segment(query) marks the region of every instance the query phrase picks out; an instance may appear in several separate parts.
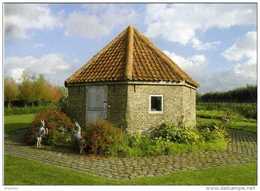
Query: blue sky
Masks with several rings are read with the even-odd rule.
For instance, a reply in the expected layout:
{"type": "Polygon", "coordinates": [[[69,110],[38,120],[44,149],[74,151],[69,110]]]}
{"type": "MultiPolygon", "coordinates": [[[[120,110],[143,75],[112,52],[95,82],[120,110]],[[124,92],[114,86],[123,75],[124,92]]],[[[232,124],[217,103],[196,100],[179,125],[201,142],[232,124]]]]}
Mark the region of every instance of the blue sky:
{"type": "Polygon", "coordinates": [[[5,46],[5,56],[4,71],[6,76],[12,76],[19,82],[22,73],[26,71],[32,74],[44,74],[48,80],[59,85],[63,85],[65,79],[83,64],[130,24],[133,25],[147,36],[163,51],[191,76],[200,83],[199,92],[227,90],[249,84],[256,84],[256,69],[257,65],[256,52],[256,4],[5,4],[4,8],[5,46]]]}

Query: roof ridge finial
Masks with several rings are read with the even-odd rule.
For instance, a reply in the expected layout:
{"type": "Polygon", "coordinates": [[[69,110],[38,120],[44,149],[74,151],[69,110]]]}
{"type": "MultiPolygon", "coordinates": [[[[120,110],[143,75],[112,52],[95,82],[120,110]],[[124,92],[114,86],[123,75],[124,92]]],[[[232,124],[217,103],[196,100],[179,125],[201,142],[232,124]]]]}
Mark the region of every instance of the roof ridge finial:
{"type": "Polygon", "coordinates": [[[132,80],[132,76],[133,60],[133,47],[134,35],[134,31],[132,26],[130,24],[127,29],[127,51],[126,64],[126,68],[125,75],[127,80],[132,80]]]}

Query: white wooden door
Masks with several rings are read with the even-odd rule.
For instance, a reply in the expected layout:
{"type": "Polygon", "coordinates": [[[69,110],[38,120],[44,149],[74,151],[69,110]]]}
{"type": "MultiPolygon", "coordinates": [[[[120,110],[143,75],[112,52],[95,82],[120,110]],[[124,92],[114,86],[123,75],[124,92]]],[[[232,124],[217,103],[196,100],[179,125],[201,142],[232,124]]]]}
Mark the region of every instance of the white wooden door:
{"type": "Polygon", "coordinates": [[[87,113],[86,111],[87,122],[90,123],[96,122],[99,119],[106,119],[107,117],[107,86],[88,86],[87,89],[87,97],[86,95],[87,101],[87,113]]]}

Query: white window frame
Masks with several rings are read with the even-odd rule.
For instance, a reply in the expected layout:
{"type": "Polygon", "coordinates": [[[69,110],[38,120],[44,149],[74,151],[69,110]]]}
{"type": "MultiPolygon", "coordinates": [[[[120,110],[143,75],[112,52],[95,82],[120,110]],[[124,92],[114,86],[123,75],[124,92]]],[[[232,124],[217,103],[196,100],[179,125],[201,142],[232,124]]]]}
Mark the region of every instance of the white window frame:
{"type": "Polygon", "coordinates": [[[164,106],[163,108],[164,104],[164,99],[163,95],[150,95],[149,98],[149,105],[148,112],[151,114],[162,114],[164,110],[164,106]],[[161,103],[161,109],[163,110],[159,111],[152,111],[151,108],[151,98],[153,97],[161,97],[162,102],[161,103]]]}

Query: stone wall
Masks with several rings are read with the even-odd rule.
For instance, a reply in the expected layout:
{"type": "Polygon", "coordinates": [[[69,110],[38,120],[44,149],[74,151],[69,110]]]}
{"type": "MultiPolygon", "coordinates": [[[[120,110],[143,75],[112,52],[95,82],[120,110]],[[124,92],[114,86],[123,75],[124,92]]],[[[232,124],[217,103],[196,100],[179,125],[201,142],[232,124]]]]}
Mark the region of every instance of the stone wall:
{"type": "Polygon", "coordinates": [[[195,96],[196,98],[195,90],[189,88],[185,86],[180,86],[150,85],[128,85],[127,111],[126,120],[128,125],[127,126],[128,132],[132,133],[137,132],[141,132],[150,128],[155,127],[164,122],[168,122],[177,123],[183,118],[185,125],[194,126],[196,121],[195,104],[195,96]],[[149,113],[149,99],[150,95],[163,95],[163,113],[149,113]]]}
{"type": "Polygon", "coordinates": [[[184,123],[188,126],[195,126],[196,124],[196,90],[193,89],[188,87],[183,86],[182,88],[183,96],[183,109],[184,123]]]}
{"type": "MultiPolygon", "coordinates": [[[[194,126],[196,123],[196,90],[182,85],[177,86],[175,85],[136,85],[117,84],[113,85],[108,85],[108,98],[107,119],[117,126],[128,129],[126,130],[131,133],[140,132],[159,125],[164,122],[178,123],[178,121],[182,120],[186,126],[194,126]],[[163,95],[163,113],[149,113],[149,99],[150,95],[163,95]]],[[[86,110],[87,106],[86,99],[86,86],[74,86],[72,87],[68,87],[70,114],[70,116],[79,121],[81,125],[86,124],[86,110]]]]}
{"type": "Polygon", "coordinates": [[[86,107],[86,101],[85,97],[86,93],[86,89],[85,86],[69,86],[68,89],[68,96],[69,110],[69,114],[72,119],[76,119],[82,127],[83,126],[85,125],[86,107]]]}
{"type": "Polygon", "coordinates": [[[124,128],[126,128],[126,122],[125,118],[126,112],[127,91],[127,85],[109,85],[108,88],[108,111],[107,116],[109,121],[118,126],[124,128]]]}

